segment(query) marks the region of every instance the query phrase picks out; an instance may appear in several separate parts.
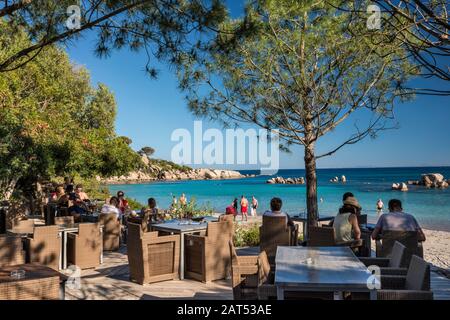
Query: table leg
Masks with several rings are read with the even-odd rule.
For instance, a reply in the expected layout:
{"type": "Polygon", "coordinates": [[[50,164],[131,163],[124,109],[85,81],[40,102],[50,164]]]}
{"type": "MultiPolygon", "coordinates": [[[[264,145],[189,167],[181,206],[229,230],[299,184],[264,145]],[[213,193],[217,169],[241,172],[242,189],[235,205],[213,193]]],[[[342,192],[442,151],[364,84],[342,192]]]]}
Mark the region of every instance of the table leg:
{"type": "Polygon", "coordinates": [[[63,268],[64,270],[67,269],[67,232],[64,231],[63,234],[63,248],[64,252],[63,257],[63,268]]]}
{"type": "Polygon", "coordinates": [[[277,286],[277,300],[284,300],[284,289],[281,287],[277,286]]]}
{"type": "Polygon", "coordinates": [[[183,280],[184,278],[184,233],[180,233],[180,259],[179,274],[180,280],[183,280]]]}

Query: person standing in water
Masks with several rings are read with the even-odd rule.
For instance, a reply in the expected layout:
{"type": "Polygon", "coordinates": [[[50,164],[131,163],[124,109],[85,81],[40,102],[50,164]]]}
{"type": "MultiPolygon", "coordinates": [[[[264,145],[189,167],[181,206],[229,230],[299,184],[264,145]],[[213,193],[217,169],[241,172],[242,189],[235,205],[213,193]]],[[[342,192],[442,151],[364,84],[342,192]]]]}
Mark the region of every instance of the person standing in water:
{"type": "Polygon", "coordinates": [[[253,196],[252,195],[251,211],[251,215],[252,217],[256,217],[257,215],[256,208],[257,210],[258,204],[258,200],[253,196]]]}
{"type": "Polygon", "coordinates": [[[241,197],[241,209],[242,221],[244,221],[244,215],[245,217],[245,221],[249,220],[248,219],[248,201],[243,194],[241,197]]]}
{"type": "Polygon", "coordinates": [[[187,199],[184,193],[183,192],[179,199],[180,205],[185,206],[186,206],[187,202],[187,199]]]}
{"type": "Polygon", "coordinates": [[[381,199],[378,199],[376,206],[377,208],[377,212],[378,214],[382,213],[384,205],[384,204],[381,199]]]}

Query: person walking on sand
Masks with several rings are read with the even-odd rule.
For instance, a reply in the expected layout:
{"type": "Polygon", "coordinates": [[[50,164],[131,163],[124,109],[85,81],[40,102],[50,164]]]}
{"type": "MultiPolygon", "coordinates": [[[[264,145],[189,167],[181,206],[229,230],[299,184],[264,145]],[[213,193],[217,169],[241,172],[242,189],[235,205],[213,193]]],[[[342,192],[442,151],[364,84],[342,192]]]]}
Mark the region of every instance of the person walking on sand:
{"type": "Polygon", "coordinates": [[[256,209],[258,208],[258,200],[253,196],[252,195],[251,211],[251,215],[252,217],[256,217],[257,215],[256,209]]]}
{"type": "Polygon", "coordinates": [[[245,217],[245,221],[249,220],[248,219],[248,201],[243,194],[241,197],[241,209],[242,221],[244,221],[244,215],[245,217]]]}
{"type": "Polygon", "coordinates": [[[381,199],[378,199],[376,206],[377,208],[377,213],[380,214],[383,210],[384,204],[381,199]]]}

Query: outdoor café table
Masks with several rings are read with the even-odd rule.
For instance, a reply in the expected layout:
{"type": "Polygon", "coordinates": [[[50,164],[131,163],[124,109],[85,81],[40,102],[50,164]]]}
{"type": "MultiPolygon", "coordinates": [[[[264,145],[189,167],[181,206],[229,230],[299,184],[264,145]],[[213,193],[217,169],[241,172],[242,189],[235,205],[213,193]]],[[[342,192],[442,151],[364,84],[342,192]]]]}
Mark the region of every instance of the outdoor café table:
{"type": "Polygon", "coordinates": [[[21,264],[23,265],[8,266],[0,268],[0,300],[43,300],[41,299],[51,300],[64,299],[65,286],[66,276],[46,266],[35,264],[21,264]],[[22,277],[13,277],[11,272],[24,272],[22,277]]]}
{"type": "Polygon", "coordinates": [[[180,279],[184,279],[184,234],[190,234],[206,230],[207,228],[207,222],[217,221],[219,219],[216,217],[205,217],[204,222],[197,222],[177,220],[170,220],[166,222],[157,224],[152,224],[151,226],[152,230],[156,231],[160,231],[167,232],[171,234],[180,234],[180,269],[179,273],[180,279]]]}
{"type": "Polygon", "coordinates": [[[349,247],[293,247],[279,246],[276,253],[275,284],[277,288],[277,298],[284,301],[284,291],[334,292],[334,299],[342,299],[344,292],[369,292],[371,299],[376,299],[376,290],[369,289],[368,280],[372,280],[371,273],[363,263],[358,260],[349,247]]]}
{"type": "MultiPolygon", "coordinates": [[[[59,225],[59,235],[62,241],[61,246],[59,266],[59,270],[63,270],[67,269],[67,233],[77,233],[79,229],[79,223],[75,223],[73,224],[65,224],[59,225]]],[[[21,229],[8,229],[7,232],[8,234],[15,235],[25,238],[33,234],[28,233],[24,233],[21,229]]],[[[103,232],[103,226],[100,226],[100,232],[103,232]]],[[[103,252],[101,258],[101,263],[103,263],[103,252]]]]}

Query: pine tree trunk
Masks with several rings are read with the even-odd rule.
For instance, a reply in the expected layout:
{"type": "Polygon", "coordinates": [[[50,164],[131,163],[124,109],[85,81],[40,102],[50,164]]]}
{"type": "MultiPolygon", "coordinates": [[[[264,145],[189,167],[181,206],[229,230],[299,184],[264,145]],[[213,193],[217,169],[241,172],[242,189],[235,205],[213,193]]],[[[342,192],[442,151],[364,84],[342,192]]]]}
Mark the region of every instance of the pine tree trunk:
{"type": "Polygon", "coordinates": [[[317,225],[318,213],[317,190],[316,160],[315,155],[315,147],[313,142],[305,147],[305,152],[304,159],[305,163],[306,179],[307,217],[307,227],[317,225]]]}

